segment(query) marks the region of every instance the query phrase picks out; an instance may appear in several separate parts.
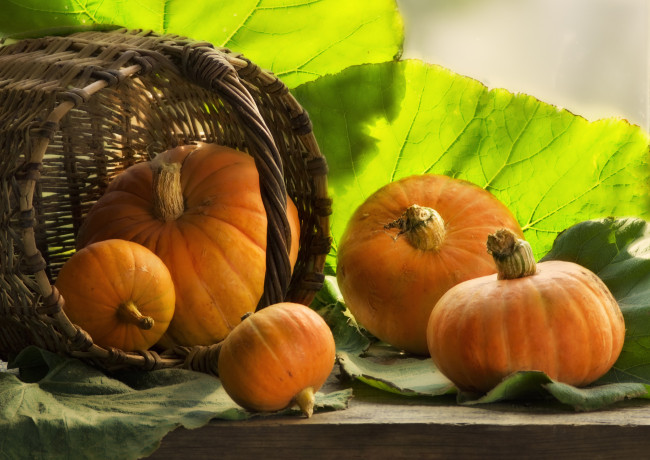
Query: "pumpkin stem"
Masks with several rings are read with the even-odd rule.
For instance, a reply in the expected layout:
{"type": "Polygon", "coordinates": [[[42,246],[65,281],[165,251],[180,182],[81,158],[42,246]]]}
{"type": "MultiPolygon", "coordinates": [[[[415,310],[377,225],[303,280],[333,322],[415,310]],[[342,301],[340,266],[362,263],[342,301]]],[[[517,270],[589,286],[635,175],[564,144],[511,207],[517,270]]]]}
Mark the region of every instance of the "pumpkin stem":
{"type": "Polygon", "coordinates": [[[302,413],[308,417],[312,417],[315,403],[315,398],[314,391],[313,387],[307,387],[301,391],[296,395],[294,399],[298,405],[302,413]]]}
{"type": "Polygon", "coordinates": [[[150,330],[154,325],[154,321],[151,317],[142,315],[133,301],[130,300],[119,305],[117,312],[118,317],[121,321],[134,324],[144,330],[150,330]]]}
{"type": "Polygon", "coordinates": [[[527,241],[518,238],[511,230],[503,228],[488,236],[487,245],[488,252],[492,255],[498,270],[498,279],[515,279],[536,274],[536,265],[532,249],[530,245],[527,241]]]}
{"type": "Polygon", "coordinates": [[[157,157],[150,162],[153,173],[153,212],[156,217],[164,222],[168,222],[176,220],[183,214],[185,209],[181,183],[181,164],[177,162],[168,162],[158,159],[161,157],[157,157]]]}
{"type": "Polygon", "coordinates": [[[253,312],[249,312],[251,311],[247,312],[243,315],[241,316],[241,320],[242,322],[246,319],[253,315],[253,312]]]}
{"type": "Polygon", "coordinates": [[[443,242],[445,237],[445,225],[443,220],[439,213],[434,209],[413,204],[406,209],[400,218],[384,226],[385,229],[399,228],[398,237],[404,234],[409,242],[414,248],[426,251],[434,251],[439,249],[443,242]]]}

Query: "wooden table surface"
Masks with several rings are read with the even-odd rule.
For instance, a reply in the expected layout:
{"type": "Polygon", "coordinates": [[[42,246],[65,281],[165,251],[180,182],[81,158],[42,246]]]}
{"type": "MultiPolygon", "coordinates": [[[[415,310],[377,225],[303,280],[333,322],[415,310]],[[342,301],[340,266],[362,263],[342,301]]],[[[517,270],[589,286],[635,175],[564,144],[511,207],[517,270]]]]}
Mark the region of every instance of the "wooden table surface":
{"type": "Polygon", "coordinates": [[[475,406],[458,406],[454,397],[420,398],[402,397],[377,390],[359,382],[340,382],[333,374],[323,391],[330,391],[351,386],[355,392],[347,410],[317,413],[310,419],[297,416],[276,416],[256,417],[243,421],[213,421],[201,428],[193,430],[180,428],[170,433],[164,438],[160,447],[150,458],[159,459],[299,459],[483,459],[488,458],[509,459],[650,459],[650,401],[640,400],[622,401],[605,410],[581,413],[562,405],[546,402],[528,402],[484,404],[475,406]]]}

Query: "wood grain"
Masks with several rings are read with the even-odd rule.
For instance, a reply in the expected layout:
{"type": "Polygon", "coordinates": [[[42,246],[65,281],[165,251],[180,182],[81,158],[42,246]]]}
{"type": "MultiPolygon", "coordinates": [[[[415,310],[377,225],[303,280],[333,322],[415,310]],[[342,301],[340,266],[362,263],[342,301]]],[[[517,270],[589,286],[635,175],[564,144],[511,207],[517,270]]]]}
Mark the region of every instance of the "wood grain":
{"type": "Polygon", "coordinates": [[[180,428],[166,435],[159,449],[149,458],[156,459],[303,459],[487,459],[567,459],[650,458],[650,402],[643,400],[623,401],[606,410],[582,413],[557,403],[544,401],[487,404],[478,406],[458,406],[453,397],[421,398],[402,397],[379,391],[357,382],[339,382],[333,377],[324,391],[352,386],[355,395],[347,410],[319,413],[308,419],[297,416],[264,416],[242,421],[213,421],[202,428],[191,430],[180,428]]]}

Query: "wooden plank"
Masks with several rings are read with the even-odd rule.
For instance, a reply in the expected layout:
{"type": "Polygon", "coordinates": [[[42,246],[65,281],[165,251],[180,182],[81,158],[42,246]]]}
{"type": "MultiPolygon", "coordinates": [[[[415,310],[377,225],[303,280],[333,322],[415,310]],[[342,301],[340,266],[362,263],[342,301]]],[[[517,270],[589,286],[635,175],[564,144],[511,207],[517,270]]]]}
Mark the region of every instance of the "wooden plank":
{"type": "Polygon", "coordinates": [[[474,406],[457,406],[453,397],[423,398],[400,397],[371,388],[361,383],[338,383],[332,378],[325,391],[351,386],[356,394],[347,410],[319,413],[309,419],[297,416],[264,416],[242,421],[213,421],[202,428],[191,430],[179,428],[164,438],[160,448],[153,454],[152,459],[242,459],[255,458],[310,459],[437,459],[460,458],[464,459],[507,458],[543,459],[608,458],[650,458],[650,402],[643,400],[624,401],[607,410],[582,413],[556,403],[542,402],[503,403],[474,406]]]}
{"type": "Polygon", "coordinates": [[[321,426],[307,424],[292,426],[272,425],[264,427],[252,426],[213,425],[195,431],[177,430],[164,440],[161,447],[152,458],[161,459],[318,459],[448,459],[452,458],[473,459],[579,459],[583,458],[596,459],[643,459],[649,456],[648,427],[625,428],[612,426],[568,427],[525,425],[510,427],[487,425],[441,425],[440,424],[386,424],[334,425],[321,426]]]}

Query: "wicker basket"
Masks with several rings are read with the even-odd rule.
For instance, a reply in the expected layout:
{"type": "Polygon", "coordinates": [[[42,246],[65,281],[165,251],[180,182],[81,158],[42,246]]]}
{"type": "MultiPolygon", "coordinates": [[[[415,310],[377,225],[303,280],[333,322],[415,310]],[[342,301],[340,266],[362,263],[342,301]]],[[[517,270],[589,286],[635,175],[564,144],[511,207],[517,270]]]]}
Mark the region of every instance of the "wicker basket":
{"type": "Polygon", "coordinates": [[[238,54],[175,35],[161,35],[148,31],[122,29],[108,32],[83,32],[66,36],[23,40],[0,49],[0,357],[6,360],[30,344],[89,360],[106,369],[131,366],[147,369],[182,366],[212,373],[214,347],[177,348],[160,352],[148,351],[128,353],[95,345],[87,333],[69,321],[62,311],[63,299],[52,285],[60,268],[74,250],[76,233],[88,209],[102,194],[112,177],[126,168],[174,146],[202,141],[217,143],[245,151],[254,158],[260,175],[261,191],[269,222],[265,291],[258,309],[283,299],[308,304],[322,285],[324,261],[330,247],[329,221],[331,202],[327,195],[327,165],[314,138],[308,116],[279,79],[238,54]],[[286,192],[298,206],[301,226],[300,251],[293,277],[290,273],[287,246],[286,192]]]}

